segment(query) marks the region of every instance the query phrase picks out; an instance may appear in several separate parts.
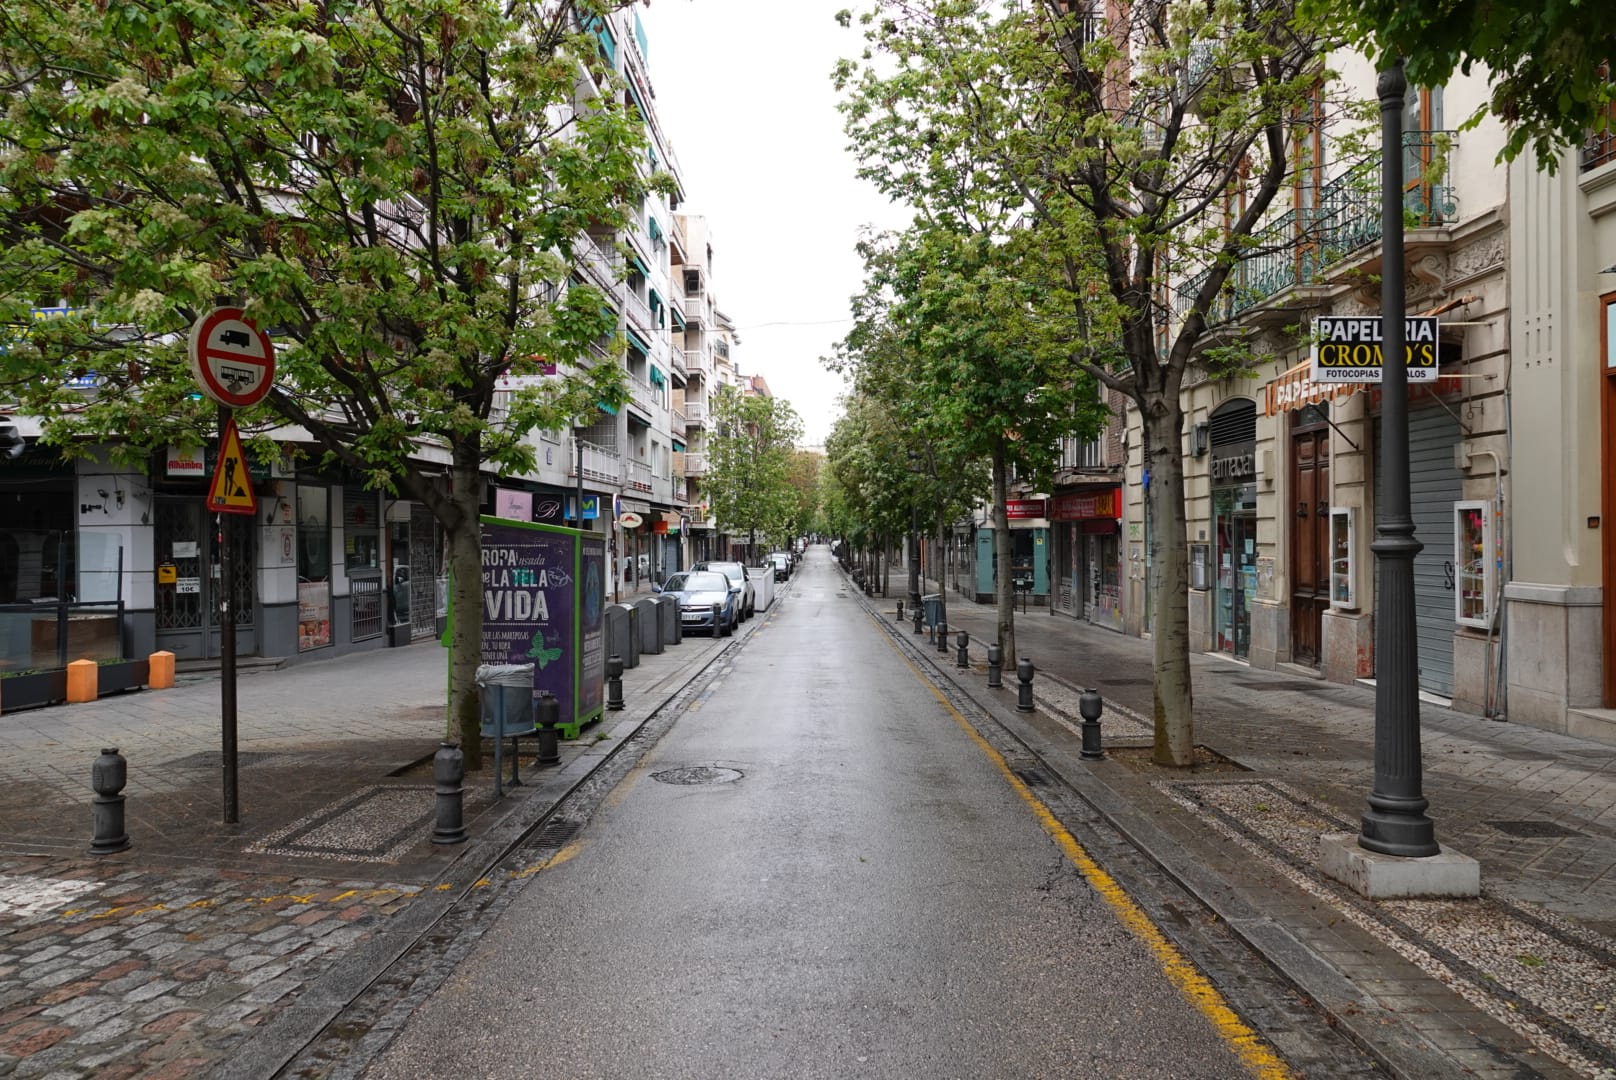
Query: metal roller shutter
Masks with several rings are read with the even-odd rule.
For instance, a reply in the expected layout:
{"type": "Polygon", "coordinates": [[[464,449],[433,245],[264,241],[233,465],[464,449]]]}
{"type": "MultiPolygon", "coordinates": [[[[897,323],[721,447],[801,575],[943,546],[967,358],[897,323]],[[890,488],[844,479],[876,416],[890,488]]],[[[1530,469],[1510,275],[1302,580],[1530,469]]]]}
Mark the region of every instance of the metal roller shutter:
{"type": "MultiPolygon", "coordinates": [[[[1450,699],[1454,690],[1454,657],[1455,609],[1453,563],[1455,544],[1453,504],[1462,498],[1461,476],[1454,467],[1453,448],[1461,437],[1459,422],[1445,408],[1433,407],[1409,412],[1411,505],[1416,537],[1424,547],[1414,561],[1414,578],[1420,689],[1450,699]]],[[[1377,471],[1375,489],[1377,508],[1382,500],[1382,478],[1377,471]]]]}

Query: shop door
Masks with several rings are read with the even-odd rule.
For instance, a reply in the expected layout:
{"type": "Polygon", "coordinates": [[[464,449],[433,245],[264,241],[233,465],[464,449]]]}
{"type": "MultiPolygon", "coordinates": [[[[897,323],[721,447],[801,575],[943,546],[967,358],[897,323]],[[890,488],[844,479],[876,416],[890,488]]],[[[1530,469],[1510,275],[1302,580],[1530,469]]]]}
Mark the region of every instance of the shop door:
{"type": "MultiPolygon", "coordinates": [[[[155,561],[160,572],[156,589],[156,635],[158,648],[173,652],[178,659],[210,659],[219,657],[221,648],[219,605],[224,588],[217,516],[205,514],[201,496],[174,497],[158,496],[155,509],[155,561]]],[[[236,654],[256,655],[254,529],[251,520],[232,521],[226,526],[231,538],[232,609],[236,624],[236,654]]]]}
{"type": "Polygon", "coordinates": [[[1292,657],[1295,662],[1317,668],[1322,662],[1322,616],[1329,606],[1328,526],[1331,495],[1328,430],[1313,408],[1300,415],[1291,443],[1293,508],[1292,515],[1291,609],[1292,657]]]}

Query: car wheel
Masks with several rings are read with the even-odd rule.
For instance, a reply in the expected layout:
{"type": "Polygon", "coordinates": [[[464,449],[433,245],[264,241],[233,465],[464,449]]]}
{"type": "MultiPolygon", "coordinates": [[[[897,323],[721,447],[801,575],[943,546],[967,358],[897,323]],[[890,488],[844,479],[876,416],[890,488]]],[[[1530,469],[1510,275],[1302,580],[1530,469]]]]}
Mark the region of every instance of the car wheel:
{"type": "Polygon", "coordinates": [[[721,625],[715,622],[715,636],[727,637],[733,633],[734,628],[731,621],[724,621],[721,625]]]}

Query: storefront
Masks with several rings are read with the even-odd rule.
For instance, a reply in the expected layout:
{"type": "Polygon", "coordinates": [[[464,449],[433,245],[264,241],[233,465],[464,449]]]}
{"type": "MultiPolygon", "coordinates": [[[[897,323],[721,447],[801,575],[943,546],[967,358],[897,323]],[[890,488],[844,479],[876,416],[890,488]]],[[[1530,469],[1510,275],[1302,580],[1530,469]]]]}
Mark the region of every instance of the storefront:
{"type": "Polygon", "coordinates": [[[1224,402],[1209,416],[1211,497],[1214,531],[1211,561],[1213,649],[1243,659],[1249,658],[1251,638],[1251,605],[1257,590],[1257,500],[1255,451],[1256,429],[1255,403],[1249,399],[1234,399],[1224,402]]]}
{"type": "MultiPolygon", "coordinates": [[[[1011,540],[1011,564],[1009,571],[1017,600],[1040,604],[1048,602],[1050,578],[1049,551],[1049,522],[1047,518],[1047,500],[1043,498],[1006,500],[1011,540]]],[[[977,602],[992,602],[1000,569],[992,526],[978,527],[975,538],[975,589],[977,602]]]]}
{"type": "Polygon", "coordinates": [[[1121,492],[1117,484],[1058,491],[1050,501],[1049,513],[1053,553],[1051,559],[1053,602],[1057,611],[1120,632],[1123,628],[1123,574],[1120,535],[1121,492]]]}

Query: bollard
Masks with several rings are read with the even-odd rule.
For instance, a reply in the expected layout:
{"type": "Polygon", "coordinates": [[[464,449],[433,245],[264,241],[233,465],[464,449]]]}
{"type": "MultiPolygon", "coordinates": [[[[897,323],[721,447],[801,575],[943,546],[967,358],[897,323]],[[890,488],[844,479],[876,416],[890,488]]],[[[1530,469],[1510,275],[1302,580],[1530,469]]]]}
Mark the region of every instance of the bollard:
{"type": "MultiPolygon", "coordinates": [[[[606,708],[611,711],[621,711],[624,707],[622,677],[624,665],[622,658],[614,653],[606,661],[606,680],[607,697],[606,708]]],[[[716,617],[715,615],[714,634],[718,634],[716,617]]]]}
{"type": "Polygon", "coordinates": [[[917,606],[912,613],[914,632],[917,636],[924,632],[923,619],[923,610],[917,606]]]}
{"type": "Polygon", "coordinates": [[[90,853],[99,855],[115,853],[129,848],[132,844],[125,830],[125,798],[121,793],[127,781],[127,763],[116,747],[103,749],[92,766],[92,788],[97,793],[92,802],[93,836],[90,853]]]}
{"type": "Polygon", "coordinates": [[[1029,658],[1024,657],[1019,660],[1017,665],[1018,691],[1017,710],[1023,712],[1034,712],[1032,680],[1034,676],[1034,666],[1029,658]]]}
{"type": "Polygon", "coordinates": [[[990,644],[987,648],[988,680],[987,687],[991,689],[997,689],[1002,688],[1002,658],[1001,649],[998,644],[990,644]]]}
{"type": "Polygon", "coordinates": [[[444,741],[433,757],[433,774],[436,804],[436,817],[432,840],[432,844],[447,845],[464,842],[467,835],[463,822],[463,794],[464,756],[457,743],[444,741]]]}
{"type": "Polygon", "coordinates": [[[946,656],[948,649],[948,629],[946,621],[939,620],[936,637],[937,651],[946,656]]]}
{"type": "Polygon", "coordinates": [[[1096,760],[1104,758],[1101,734],[1100,718],[1103,708],[1103,700],[1097,689],[1092,687],[1084,690],[1079,697],[1079,712],[1082,718],[1081,731],[1082,743],[1080,757],[1084,759],[1096,760]]]}
{"type": "Polygon", "coordinates": [[[968,647],[969,641],[967,632],[963,630],[958,632],[956,640],[957,648],[956,667],[960,670],[966,670],[969,666],[968,647]]]}
{"type": "Polygon", "coordinates": [[[537,765],[555,765],[560,763],[559,744],[560,709],[559,699],[547,691],[542,691],[536,703],[535,710],[538,727],[538,750],[537,765]]]}
{"type": "Polygon", "coordinates": [[[900,598],[897,602],[896,613],[896,621],[900,622],[904,621],[904,601],[900,598]]]}

